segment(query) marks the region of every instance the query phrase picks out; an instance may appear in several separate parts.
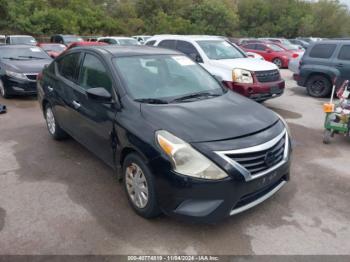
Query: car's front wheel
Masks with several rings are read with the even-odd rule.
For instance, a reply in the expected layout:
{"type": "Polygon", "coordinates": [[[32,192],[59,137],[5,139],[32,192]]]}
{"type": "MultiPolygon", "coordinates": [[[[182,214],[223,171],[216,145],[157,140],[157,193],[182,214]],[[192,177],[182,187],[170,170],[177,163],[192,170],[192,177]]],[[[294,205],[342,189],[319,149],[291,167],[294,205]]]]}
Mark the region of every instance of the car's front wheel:
{"type": "Polygon", "coordinates": [[[130,204],[137,214],[145,218],[152,218],[157,216],[161,213],[157,202],[153,175],[144,160],[135,153],[130,153],[125,159],[123,165],[123,181],[126,193],[130,204]]]}
{"type": "Polygon", "coordinates": [[[276,58],[272,61],[278,68],[282,68],[283,64],[282,60],[280,58],[276,58]]]}
{"type": "Polygon", "coordinates": [[[63,130],[57,122],[51,106],[48,103],[45,108],[45,117],[48,130],[50,134],[55,140],[59,140],[63,139],[67,137],[67,133],[63,130]]]}
{"type": "Polygon", "coordinates": [[[321,97],[325,97],[329,95],[330,95],[332,89],[332,85],[331,81],[324,76],[322,75],[314,75],[309,78],[306,84],[308,94],[311,96],[320,98],[321,97]]]}
{"type": "Polygon", "coordinates": [[[4,98],[8,98],[11,96],[9,96],[7,91],[2,81],[0,79],[0,95],[4,98]]]}

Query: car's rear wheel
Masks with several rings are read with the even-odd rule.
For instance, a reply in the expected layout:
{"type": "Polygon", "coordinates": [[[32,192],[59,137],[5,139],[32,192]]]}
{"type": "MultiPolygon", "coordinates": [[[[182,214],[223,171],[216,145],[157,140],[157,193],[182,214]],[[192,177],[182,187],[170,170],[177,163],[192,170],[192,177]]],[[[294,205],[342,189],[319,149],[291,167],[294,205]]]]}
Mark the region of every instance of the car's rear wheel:
{"type": "Polygon", "coordinates": [[[311,96],[316,97],[325,97],[330,95],[332,89],[332,85],[331,81],[324,76],[322,75],[314,75],[309,78],[306,85],[308,94],[311,96]]]}
{"type": "Polygon", "coordinates": [[[45,117],[48,130],[50,134],[55,140],[59,140],[63,139],[67,137],[67,133],[63,130],[57,122],[51,106],[48,103],[45,108],[45,117]]]}
{"type": "Polygon", "coordinates": [[[283,64],[282,60],[280,58],[276,58],[272,61],[278,68],[282,68],[283,64]]]}
{"type": "Polygon", "coordinates": [[[0,95],[4,98],[8,98],[11,96],[9,96],[7,91],[2,81],[0,79],[0,95]]]}
{"type": "Polygon", "coordinates": [[[125,159],[123,165],[123,181],[126,193],[130,204],[137,214],[145,218],[152,218],[157,216],[161,213],[156,199],[156,195],[153,175],[144,160],[135,153],[130,153],[125,159]]]}

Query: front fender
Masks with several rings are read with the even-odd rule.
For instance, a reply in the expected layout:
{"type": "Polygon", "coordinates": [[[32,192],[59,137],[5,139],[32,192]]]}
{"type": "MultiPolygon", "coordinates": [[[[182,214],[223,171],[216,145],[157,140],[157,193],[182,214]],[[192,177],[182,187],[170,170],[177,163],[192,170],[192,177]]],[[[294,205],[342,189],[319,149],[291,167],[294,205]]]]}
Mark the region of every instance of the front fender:
{"type": "Polygon", "coordinates": [[[327,76],[332,82],[335,77],[339,77],[340,76],[340,72],[337,68],[328,66],[318,65],[302,65],[301,69],[300,70],[300,77],[306,82],[303,84],[306,84],[307,79],[312,75],[318,74],[322,74],[327,76]]]}

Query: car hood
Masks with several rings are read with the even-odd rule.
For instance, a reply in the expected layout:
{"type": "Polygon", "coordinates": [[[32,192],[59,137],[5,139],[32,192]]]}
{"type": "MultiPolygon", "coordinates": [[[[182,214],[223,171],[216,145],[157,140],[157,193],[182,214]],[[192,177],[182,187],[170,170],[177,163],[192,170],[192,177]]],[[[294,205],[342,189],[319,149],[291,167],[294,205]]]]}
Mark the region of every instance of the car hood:
{"type": "Polygon", "coordinates": [[[7,69],[15,71],[21,73],[39,73],[43,70],[44,66],[50,64],[52,60],[50,59],[30,59],[26,60],[14,60],[6,61],[4,64],[6,65],[7,69]]]}
{"type": "Polygon", "coordinates": [[[160,105],[150,104],[141,104],[141,114],[149,124],[153,125],[156,130],[166,130],[183,139],[188,142],[203,142],[230,139],[244,136],[256,133],[271,126],[278,121],[278,116],[270,110],[259,104],[246,98],[229,91],[226,94],[219,97],[191,102],[160,105]]]}
{"type": "Polygon", "coordinates": [[[259,60],[252,58],[240,58],[236,59],[229,59],[215,60],[211,60],[210,63],[214,66],[216,66],[227,69],[227,68],[231,69],[238,68],[247,70],[252,71],[258,71],[273,70],[278,69],[277,66],[270,62],[259,60]]]}

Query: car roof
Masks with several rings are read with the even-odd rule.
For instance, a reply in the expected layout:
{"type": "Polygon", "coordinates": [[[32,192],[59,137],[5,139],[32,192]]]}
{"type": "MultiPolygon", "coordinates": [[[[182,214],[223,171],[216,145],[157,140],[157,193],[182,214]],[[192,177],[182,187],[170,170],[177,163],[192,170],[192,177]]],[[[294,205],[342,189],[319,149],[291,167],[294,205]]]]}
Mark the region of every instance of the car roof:
{"type": "MultiPolygon", "coordinates": [[[[93,46],[79,47],[80,50],[97,50],[106,54],[108,53],[109,54],[114,57],[134,56],[151,55],[184,55],[183,53],[173,50],[162,48],[147,46],[124,46],[106,45],[103,45],[99,46],[93,46]]],[[[77,48],[73,50],[78,50],[78,48],[77,48]]]]}
{"type": "Polygon", "coordinates": [[[0,45],[0,48],[10,48],[14,49],[19,48],[33,48],[37,47],[38,48],[37,46],[30,45],[20,44],[22,45],[17,44],[13,45],[8,45],[4,44],[6,45],[0,45]]]}
{"type": "Polygon", "coordinates": [[[316,45],[323,44],[345,44],[349,45],[350,44],[350,40],[338,40],[332,39],[334,40],[325,40],[317,41],[309,43],[311,47],[316,45]]]}
{"type": "Polygon", "coordinates": [[[191,40],[195,41],[200,40],[223,40],[224,38],[220,36],[202,35],[173,35],[169,34],[171,35],[156,35],[149,39],[148,40],[148,41],[157,40],[169,39],[170,40],[191,40]]]}
{"type": "Polygon", "coordinates": [[[7,37],[32,37],[34,36],[28,35],[7,35],[7,37]]]}
{"type": "Polygon", "coordinates": [[[98,40],[103,39],[117,39],[115,40],[122,39],[131,39],[135,40],[135,39],[131,37],[117,36],[107,36],[103,37],[99,37],[98,40]]]}

